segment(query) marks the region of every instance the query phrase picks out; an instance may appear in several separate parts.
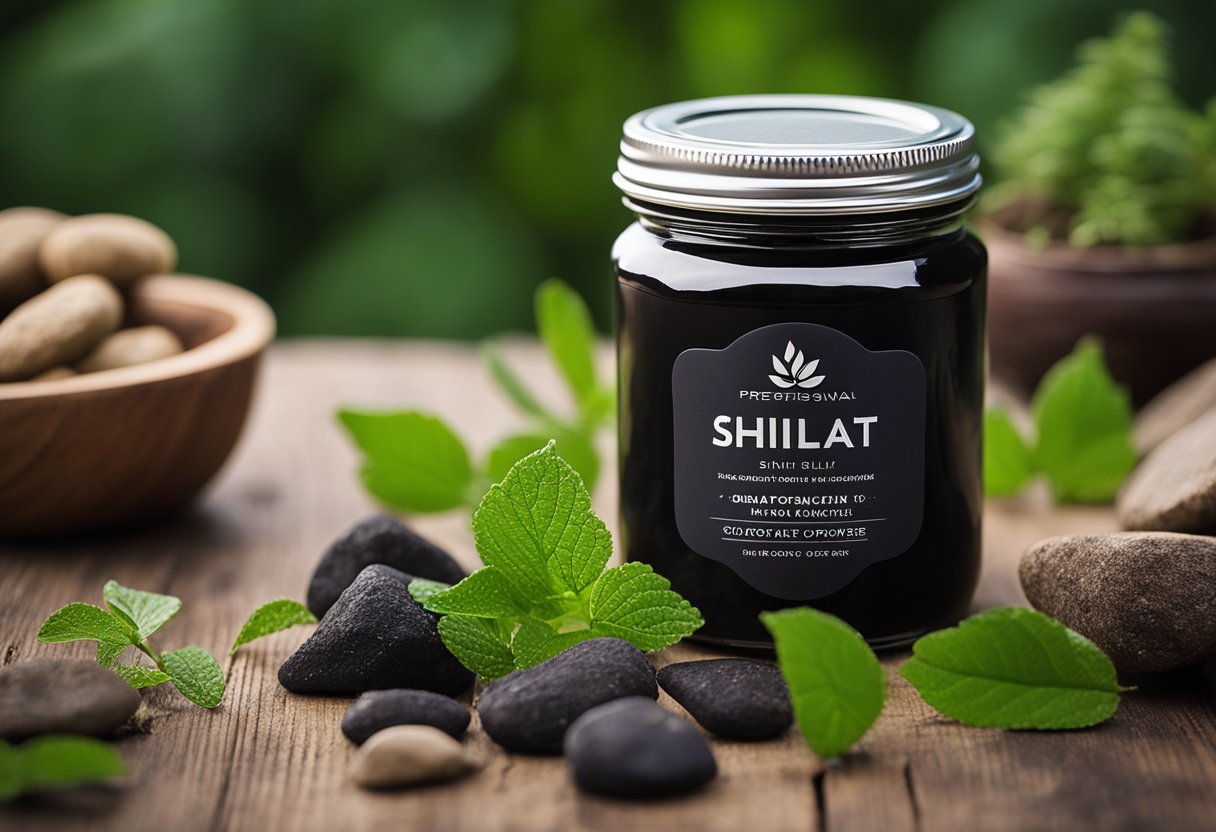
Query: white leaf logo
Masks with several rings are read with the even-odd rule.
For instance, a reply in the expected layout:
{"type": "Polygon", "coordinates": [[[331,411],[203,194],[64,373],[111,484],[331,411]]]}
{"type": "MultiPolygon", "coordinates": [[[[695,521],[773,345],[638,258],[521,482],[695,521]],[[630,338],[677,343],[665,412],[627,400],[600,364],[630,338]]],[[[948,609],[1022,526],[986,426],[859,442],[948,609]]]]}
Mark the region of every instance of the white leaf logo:
{"type": "Polygon", "coordinates": [[[770,380],[779,388],[786,389],[796,386],[803,388],[813,388],[825,381],[825,375],[813,375],[819,364],[819,358],[807,362],[803,353],[790,340],[785,348],[783,360],[776,355],[772,355],[772,362],[775,373],[769,375],[770,380]]]}

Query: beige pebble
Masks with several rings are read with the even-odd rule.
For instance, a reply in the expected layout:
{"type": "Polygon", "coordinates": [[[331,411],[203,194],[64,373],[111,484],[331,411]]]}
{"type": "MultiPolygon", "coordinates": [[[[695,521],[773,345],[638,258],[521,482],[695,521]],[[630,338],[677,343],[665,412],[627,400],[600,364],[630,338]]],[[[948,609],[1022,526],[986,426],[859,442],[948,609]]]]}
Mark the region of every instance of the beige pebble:
{"type": "Polygon", "coordinates": [[[1177,432],[1207,413],[1216,410],[1216,358],[1193,370],[1155,396],[1137,415],[1135,422],[1135,443],[1137,452],[1143,456],[1149,453],[1177,432]]]}
{"type": "Polygon", "coordinates": [[[61,380],[76,377],[80,374],[74,369],[67,366],[57,366],[36,375],[30,380],[36,382],[61,380]]]}
{"type": "Polygon", "coordinates": [[[361,746],[354,759],[352,767],[352,778],[356,784],[369,789],[390,789],[454,779],[476,768],[466,756],[460,743],[441,730],[430,725],[398,725],[377,732],[361,746]]]}
{"type": "Polygon", "coordinates": [[[121,330],[107,337],[75,366],[81,373],[89,373],[137,365],[168,357],[183,352],[183,345],[175,333],[162,326],[152,325],[121,330]]]}
{"type": "Polygon", "coordinates": [[[55,226],[65,219],[65,215],[47,209],[32,207],[18,207],[0,211],[0,315],[32,297],[48,285],[39,267],[38,255],[41,244],[55,226]]]}
{"type": "Polygon", "coordinates": [[[1205,533],[1216,532],[1216,409],[1188,425],[1164,442],[1145,458],[1123,485],[1116,501],[1118,518],[1125,529],[1136,530],[1205,533]]]}
{"type": "Polygon", "coordinates": [[[125,286],[147,275],[171,271],[176,266],[178,254],[174,242],[163,230],[144,220],[131,216],[115,214],[93,214],[70,218],[57,225],[43,242],[39,253],[42,270],[50,281],[54,282],[85,273],[102,275],[119,286],[125,286]]]}
{"type": "Polygon", "coordinates": [[[25,302],[0,322],[0,382],[25,380],[54,367],[76,362],[119,327],[123,314],[123,298],[110,282],[96,275],[79,275],[63,281],[25,302]]]}

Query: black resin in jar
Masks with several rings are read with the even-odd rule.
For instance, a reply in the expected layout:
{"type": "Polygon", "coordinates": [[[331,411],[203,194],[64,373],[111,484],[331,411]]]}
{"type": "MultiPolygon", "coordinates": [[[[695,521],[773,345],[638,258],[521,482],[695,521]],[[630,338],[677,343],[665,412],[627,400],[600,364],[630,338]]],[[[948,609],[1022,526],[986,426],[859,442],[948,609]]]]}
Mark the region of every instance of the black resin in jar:
{"type": "Polygon", "coordinates": [[[706,623],[694,638],[746,649],[772,644],[757,615],[762,611],[807,604],[843,618],[876,646],[900,645],[965,615],[979,574],[986,252],[959,220],[980,185],[971,125],[953,112],[903,102],[840,96],[748,96],[681,103],[643,112],[627,121],[616,182],[639,219],[616,242],[621,524],[625,557],[649,563],[703,612],[706,623]]]}

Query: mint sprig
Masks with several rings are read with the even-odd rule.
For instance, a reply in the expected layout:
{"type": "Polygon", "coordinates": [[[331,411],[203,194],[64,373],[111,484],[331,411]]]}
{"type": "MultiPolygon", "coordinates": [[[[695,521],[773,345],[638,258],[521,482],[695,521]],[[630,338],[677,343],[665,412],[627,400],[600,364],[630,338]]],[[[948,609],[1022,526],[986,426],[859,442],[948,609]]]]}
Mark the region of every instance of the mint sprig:
{"type": "Polygon", "coordinates": [[[1005,411],[991,410],[986,414],[984,468],[986,492],[991,496],[1008,496],[1018,492],[1037,475],[1045,476],[1057,501],[1064,503],[1108,503],[1137,462],[1132,439],[1132,412],[1128,393],[1112,379],[1104,363],[1101,346],[1095,338],[1083,338],[1072,353],[1056,364],[1042,380],[1031,404],[1036,436],[1033,442],[1023,439],[1005,411]]]}
{"type": "Polygon", "coordinates": [[[958,626],[924,636],[913,646],[914,656],[900,670],[932,708],[967,725],[1013,729],[1057,730],[1088,727],[1107,720],[1117,709],[1121,691],[1112,662],[1092,642],[1042,613],[1017,606],[990,610],[967,619],[958,626]]]}
{"type": "Polygon", "coordinates": [[[0,802],[11,800],[25,794],[60,789],[87,783],[99,782],[123,775],[125,768],[117,752],[102,742],[93,738],[63,735],[36,737],[16,747],[0,739],[0,802]]]}
{"type": "Polygon", "coordinates": [[[595,442],[598,432],[612,421],[615,407],[615,389],[600,378],[595,366],[596,331],[583,299],[564,282],[552,279],[539,286],[534,301],[539,335],[567,388],[574,406],[572,415],[561,415],[546,407],[513,370],[493,343],[483,345],[482,356],[492,377],[530,422],[524,429],[497,442],[480,461],[475,461],[461,437],[440,418],[416,411],[371,412],[344,408],[338,412],[339,421],[365,456],[360,473],[366,489],[385,505],[409,512],[440,512],[462,507],[473,508],[489,485],[502,479],[516,462],[555,440],[564,458],[592,488],[600,472],[600,458],[595,442]]]}
{"type": "Polygon", "coordinates": [[[579,474],[559,456],[553,441],[515,464],[502,482],[491,487],[472,518],[475,543],[485,566],[451,588],[437,589],[432,582],[412,581],[409,591],[429,610],[442,615],[438,630],[448,648],[464,665],[486,681],[535,664],[582,640],[605,636],[624,638],[645,652],[661,649],[694,632],[703,623],[699,611],[671,589],[668,581],[638,561],[606,570],[612,551],[612,536],[592,510],[590,496],[579,474]]]}
{"type": "Polygon", "coordinates": [[[172,619],[181,608],[181,600],[176,597],[132,589],[111,580],[104,585],[103,594],[108,610],[84,603],[69,604],[49,616],[40,629],[37,637],[44,643],[59,643],[86,640],[98,642],[97,661],[112,670],[137,689],[169,682],[188,699],[206,708],[215,708],[222,699],[225,684],[223,674],[214,658],[202,648],[190,647],[164,654],[159,653],[149,641],[149,637],[172,619]],[[155,668],[137,664],[118,664],[117,659],[131,646],[153,661],[155,668]]]}
{"type": "Polygon", "coordinates": [[[235,654],[240,647],[256,639],[300,625],[315,624],[319,620],[305,605],[293,599],[279,598],[261,605],[252,612],[240,630],[230,650],[229,655],[235,654]]]}

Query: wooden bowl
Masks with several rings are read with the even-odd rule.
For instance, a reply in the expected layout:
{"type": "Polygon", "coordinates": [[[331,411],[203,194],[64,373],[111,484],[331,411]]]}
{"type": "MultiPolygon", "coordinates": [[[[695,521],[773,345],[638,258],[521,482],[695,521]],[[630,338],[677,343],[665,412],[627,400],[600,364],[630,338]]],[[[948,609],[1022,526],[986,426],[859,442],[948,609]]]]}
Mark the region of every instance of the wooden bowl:
{"type": "Polygon", "coordinates": [[[151,520],[185,506],[219,470],[236,443],[247,417],[260,356],[275,333],[274,315],[266,304],[253,294],[229,284],[200,277],[165,275],[144,280],[128,298],[128,325],[157,323],[174,330],[187,348],[182,354],[142,365],[53,381],[0,384],[0,536],[31,536],[89,532],[151,520]]]}

